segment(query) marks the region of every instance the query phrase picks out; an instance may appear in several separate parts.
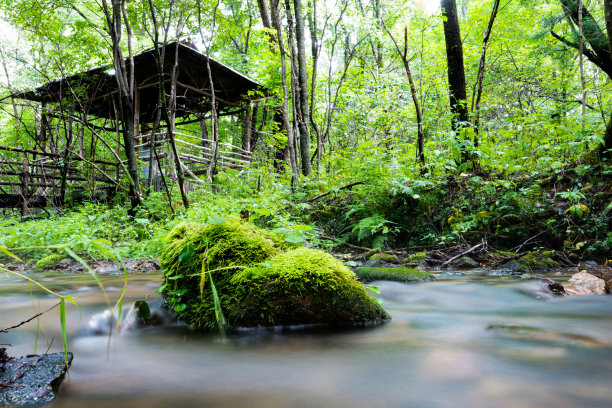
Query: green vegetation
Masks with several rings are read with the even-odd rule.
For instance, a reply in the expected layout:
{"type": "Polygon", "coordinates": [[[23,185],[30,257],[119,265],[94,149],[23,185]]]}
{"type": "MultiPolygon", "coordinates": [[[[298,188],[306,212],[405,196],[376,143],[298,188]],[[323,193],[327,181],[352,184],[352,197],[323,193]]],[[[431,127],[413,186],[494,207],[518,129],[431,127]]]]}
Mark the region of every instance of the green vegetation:
{"type": "Polygon", "coordinates": [[[367,294],[365,288],[357,282],[354,274],[339,261],[321,251],[304,248],[289,250],[291,245],[277,235],[235,218],[213,224],[205,225],[190,223],[181,223],[170,232],[165,240],[161,261],[165,280],[159,291],[181,320],[193,326],[211,329],[219,325],[240,326],[313,324],[317,323],[332,326],[345,326],[380,322],[388,318],[378,303],[367,294]]]}
{"type": "Polygon", "coordinates": [[[377,280],[385,280],[403,282],[418,282],[435,280],[435,276],[429,272],[417,270],[418,269],[400,267],[396,268],[366,267],[355,267],[355,273],[359,279],[364,282],[369,282],[377,280]]]}

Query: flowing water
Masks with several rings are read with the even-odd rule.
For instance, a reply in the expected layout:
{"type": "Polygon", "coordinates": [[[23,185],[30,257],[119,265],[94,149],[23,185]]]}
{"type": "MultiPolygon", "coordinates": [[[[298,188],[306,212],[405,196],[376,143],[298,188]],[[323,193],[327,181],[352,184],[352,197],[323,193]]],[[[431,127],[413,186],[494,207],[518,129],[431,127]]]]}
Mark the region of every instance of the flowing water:
{"type": "MultiPolygon", "coordinates": [[[[493,277],[475,274],[439,276],[438,281],[418,284],[375,282],[393,321],[379,327],[338,332],[259,330],[220,335],[204,334],[178,326],[152,327],[115,336],[92,335],[91,325],[107,304],[97,285],[87,275],[33,274],[28,275],[65,294],[75,295],[80,309],[68,307],[68,342],[75,357],[69,374],[53,406],[58,407],[399,407],[612,407],[612,296],[561,297],[534,296],[538,283],[514,277],[493,277]]],[[[57,308],[36,321],[0,335],[0,343],[10,343],[9,352],[15,356],[37,352],[62,350],[57,308]]],[[[0,328],[11,326],[56,303],[56,299],[43,294],[32,296],[26,283],[0,275],[0,328]]],[[[160,273],[131,273],[124,306],[146,297],[155,301],[160,273]]],[[[116,299],[123,284],[122,276],[102,276],[102,280],[112,299],[116,299]]]]}

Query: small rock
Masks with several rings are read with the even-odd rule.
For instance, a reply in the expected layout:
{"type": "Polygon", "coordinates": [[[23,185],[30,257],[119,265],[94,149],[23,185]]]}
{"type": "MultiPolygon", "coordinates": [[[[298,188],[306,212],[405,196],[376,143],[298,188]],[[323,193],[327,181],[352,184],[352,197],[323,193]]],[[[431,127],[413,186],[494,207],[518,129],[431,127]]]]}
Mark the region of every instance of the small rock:
{"type": "Polygon", "coordinates": [[[365,267],[393,267],[393,265],[383,261],[377,260],[368,260],[362,265],[365,267]]]}
{"type": "Polygon", "coordinates": [[[557,282],[550,279],[544,278],[540,279],[546,286],[550,292],[556,295],[563,296],[566,294],[565,291],[564,286],[557,282]]]}
{"type": "Polygon", "coordinates": [[[606,292],[609,293],[612,291],[612,270],[611,272],[607,272],[603,274],[602,278],[606,283],[606,292]]]}
{"type": "Polygon", "coordinates": [[[521,268],[518,263],[514,260],[510,260],[500,265],[499,269],[514,271],[520,271],[521,268]]]}
{"type": "Polygon", "coordinates": [[[582,271],[572,276],[568,282],[564,285],[565,291],[568,295],[581,295],[604,294],[606,293],[605,289],[606,283],[604,280],[599,278],[584,271],[582,271]]]}
{"type": "Polygon", "coordinates": [[[393,254],[383,253],[375,253],[368,259],[371,261],[381,261],[389,263],[399,263],[399,260],[397,256],[393,254]]]}
{"type": "Polygon", "coordinates": [[[2,370],[0,374],[0,406],[41,406],[53,400],[56,394],[73,357],[71,353],[55,353],[43,355],[31,355],[26,357],[16,358],[4,357],[1,364],[2,370]]]}
{"type": "Polygon", "coordinates": [[[470,269],[475,268],[480,266],[480,264],[472,259],[472,258],[465,256],[462,257],[456,260],[451,263],[451,266],[458,269],[470,269]]]}

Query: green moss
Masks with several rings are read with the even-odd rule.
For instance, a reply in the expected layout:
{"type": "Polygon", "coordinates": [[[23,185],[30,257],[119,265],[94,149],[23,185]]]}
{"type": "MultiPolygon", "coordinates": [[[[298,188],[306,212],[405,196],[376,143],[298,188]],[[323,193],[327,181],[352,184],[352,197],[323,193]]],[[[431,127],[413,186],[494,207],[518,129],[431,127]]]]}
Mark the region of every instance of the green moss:
{"type": "Polygon", "coordinates": [[[230,310],[229,318],[235,325],[244,326],[271,325],[320,324],[335,327],[379,323],[390,318],[378,302],[369,295],[363,285],[357,281],[355,274],[341,262],[322,251],[306,248],[300,248],[281,253],[263,263],[236,273],[232,279],[241,300],[230,310]]]}
{"type": "Polygon", "coordinates": [[[50,269],[54,267],[66,258],[66,254],[54,253],[39,260],[34,266],[34,270],[39,270],[50,269]]]}
{"type": "Polygon", "coordinates": [[[409,263],[419,263],[425,260],[427,256],[427,252],[418,252],[409,256],[405,261],[409,263]]]}
{"type": "Polygon", "coordinates": [[[535,251],[526,254],[515,260],[520,270],[526,271],[530,271],[534,269],[548,269],[558,267],[559,263],[553,259],[554,255],[554,251],[543,251],[541,252],[535,251]]]}
{"type": "Polygon", "coordinates": [[[213,328],[216,324],[214,300],[208,275],[210,272],[224,311],[234,302],[234,294],[230,285],[230,279],[237,270],[256,264],[279,252],[287,247],[280,237],[255,227],[238,219],[233,218],[219,224],[205,225],[193,223],[182,223],[175,227],[165,239],[165,244],[161,253],[161,266],[165,274],[165,281],[160,289],[162,295],[177,314],[178,319],[194,326],[213,328]]]}
{"type": "Polygon", "coordinates": [[[205,226],[192,223],[183,223],[174,228],[167,236],[161,256],[161,265],[165,274],[165,281],[160,290],[164,298],[177,314],[178,319],[196,327],[216,328],[215,300],[209,278],[213,280],[221,307],[229,326],[285,325],[319,323],[337,326],[383,321],[389,317],[375,300],[368,295],[364,286],[357,282],[355,275],[339,261],[324,252],[301,248],[292,250],[280,237],[237,219],[230,219],[223,223],[205,226]]]}
{"type": "Polygon", "coordinates": [[[399,260],[397,256],[393,254],[380,253],[376,253],[369,257],[369,260],[380,261],[390,263],[397,263],[400,261],[399,260]]]}
{"type": "Polygon", "coordinates": [[[367,282],[378,280],[384,280],[404,282],[415,282],[435,280],[435,276],[430,273],[411,268],[390,268],[368,267],[359,267],[355,269],[356,276],[362,281],[367,282]]]}

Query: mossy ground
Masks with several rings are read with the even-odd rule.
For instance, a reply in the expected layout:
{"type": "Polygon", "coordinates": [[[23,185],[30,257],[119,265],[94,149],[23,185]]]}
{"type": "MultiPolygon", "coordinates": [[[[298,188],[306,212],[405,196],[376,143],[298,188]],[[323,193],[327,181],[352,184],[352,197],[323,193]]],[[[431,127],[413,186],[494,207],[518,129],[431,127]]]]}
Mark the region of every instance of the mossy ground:
{"type": "Polygon", "coordinates": [[[165,280],[160,289],[161,294],[177,314],[177,318],[193,326],[211,329],[218,325],[213,289],[209,279],[212,277],[220,307],[226,317],[228,326],[288,325],[321,323],[330,326],[355,325],[380,322],[389,318],[380,305],[368,295],[364,286],[358,282],[354,274],[339,261],[321,251],[303,248],[293,249],[278,236],[237,219],[230,219],[220,224],[206,225],[191,223],[180,224],[168,234],[161,256],[161,266],[165,273],[165,280]]]}
{"type": "Polygon", "coordinates": [[[390,268],[368,267],[359,267],[355,269],[355,273],[359,279],[364,282],[370,282],[376,280],[384,280],[404,282],[415,282],[435,280],[435,276],[428,272],[410,268],[390,268]]]}
{"type": "Polygon", "coordinates": [[[54,267],[67,257],[65,254],[56,253],[45,257],[39,260],[34,266],[34,270],[39,270],[50,269],[54,267]]]}

